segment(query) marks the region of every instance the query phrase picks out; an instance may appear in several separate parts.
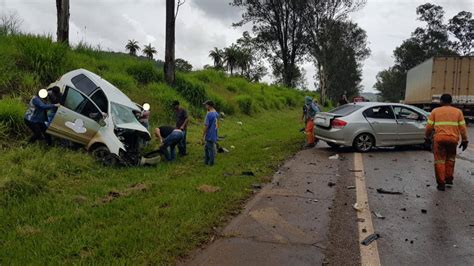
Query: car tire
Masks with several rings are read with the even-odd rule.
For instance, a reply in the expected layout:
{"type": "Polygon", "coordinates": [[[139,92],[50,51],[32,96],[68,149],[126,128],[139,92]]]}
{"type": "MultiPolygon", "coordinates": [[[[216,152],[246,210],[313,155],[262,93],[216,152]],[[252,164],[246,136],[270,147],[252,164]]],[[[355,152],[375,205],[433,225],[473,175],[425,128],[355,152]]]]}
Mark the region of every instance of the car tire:
{"type": "Polygon", "coordinates": [[[327,145],[332,149],[338,149],[342,146],[341,145],[331,142],[326,142],[327,145]]]}
{"type": "Polygon", "coordinates": [[[356,137],[353,143],[353,147],[359,152],[367,152],[371,150],[375,145],[375,140],[373,136],[371,134],[367,133],[362,133],[356,137]]]}
{"type": "Polygon", "coordinates": [[[111,167],[120,165],[117,156],[113,155],[115,154],[110,153],[109,149],[105,146],[101,145],[93,149],[91,153],[94,158],[105,166],[111,166],[111,167]]]}

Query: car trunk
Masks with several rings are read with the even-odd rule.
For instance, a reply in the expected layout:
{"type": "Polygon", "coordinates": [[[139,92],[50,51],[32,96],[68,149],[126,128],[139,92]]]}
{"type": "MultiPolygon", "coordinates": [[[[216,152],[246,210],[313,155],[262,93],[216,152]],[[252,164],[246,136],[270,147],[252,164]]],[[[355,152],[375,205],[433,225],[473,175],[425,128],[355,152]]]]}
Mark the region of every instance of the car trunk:
{"type": "Polygon", "coordinates": [[[318,127],[326,129],[331,129],[334,119],[347,116],[353,113],[357,110],[361,108],[362,108],[362,106],[354,104],[347,104],[338,107],[328,112],[324,112],[318,113],[315,117],[315,125],[318,127]]]}

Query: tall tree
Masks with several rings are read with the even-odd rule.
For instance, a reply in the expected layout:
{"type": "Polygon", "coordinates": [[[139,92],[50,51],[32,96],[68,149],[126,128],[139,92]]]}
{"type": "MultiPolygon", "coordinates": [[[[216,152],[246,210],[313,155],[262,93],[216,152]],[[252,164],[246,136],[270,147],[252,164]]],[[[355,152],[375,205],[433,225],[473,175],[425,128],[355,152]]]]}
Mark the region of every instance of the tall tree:
{"type": "Polygon", "coordinates": [[[166,25],[165,56],[164,73],[166,82],[170,85],[174,85],[175,79],[175,26],[176,19],[178,15],[180,7],[185,3],[185,0],[179,0],[175,6],[175,0],[166,0],[166,25]]]}
{"type": "Polygon", "coordinates": [[[191,72],[193,67],[189,62],[183,59],[179,58],[178,57],[175,61],[176,66],[176,70],[181,72],[188,73],[186,72],[191,72]]]}
{"type": "Polygon", "coordinates": [[[336,59],[332,55],[338,55],[338,53],[333,54],[333,50],[330,43],[338,37],[331,31],[338,30],[339,23],[347,20],[349,14],[358,10],[365,5],[366,0],[334,0],[328,1],[312,0],[308,0],[305,16],[305,28],[310,39],[309,44],[309,51],[314,61],[317,71],[318,87],[323,105],[328,96],[329,74],[328,72],[331,61],[336,59]]]}
{"type": "Polygon", "coordinates": [[[300,73],[298,65],[303,59],[306,49],[306,40],[307,36],[304,29],[304,13],[306,6],[306,0],[270,0],[266,1],[256,0],[233,0],[232,5],[244,9],[242,16],[242,20],[234,24],[234,26],[241,26],[248,23],[253,24],[253,31],[256,36],[256,41],[259,45],[260,50],[264,52],[265,57],[268,58],[273,68],[273,72],[284,85],[291,87],[295,85],[297,78],[300,73]]]}
{"type": "Polygon", "coordinates": [[[226,67],[230,72],[231,76],[234,74],[234,70],[237,66],[238,54],[238,47],[234,44],[231,45],[231,46],[224,49],[224,60],[226,67]]]}
{"type": "Polygon", "coordinates": [[[135,56],[140,49],[140,45],[139,47],[138,41],[134,40],[129,40],[125,47],[129,52],[130,55],[135,56]]]}
{"type": "Polygon", "coordinates": [[[221,69],[223,68],[224,56],[224,52],[220,49],[216,47],[214,47],[214,49],[209,52],[209,57],[212,58],[214,64],[214,68],[217,69],[221,69]]]}
{"type": "Polygon", "coordinates": [[[449,20],[448,31],[457,39],[452,44],[454,50],[458,53],[462,55],[474,55],[474,20],[471,12],[462,11],[449,20]]]}
{"type": "Polygon", "coordinates": [[[153,60],[154,54],[158,53],[157,52],[156,48],[151,46],[151,42],[149,45],[145,45],[142,51],[145,56],[150,59],[153,60]]]}
{"type": "Polygon", "coordinates": [[[66,43],[64,44],[69,45],[69,19],[70,15],[69,10],[70,9],[69,0],[56,0],[57,14],[57,41],[61,43],[66,43]]]}

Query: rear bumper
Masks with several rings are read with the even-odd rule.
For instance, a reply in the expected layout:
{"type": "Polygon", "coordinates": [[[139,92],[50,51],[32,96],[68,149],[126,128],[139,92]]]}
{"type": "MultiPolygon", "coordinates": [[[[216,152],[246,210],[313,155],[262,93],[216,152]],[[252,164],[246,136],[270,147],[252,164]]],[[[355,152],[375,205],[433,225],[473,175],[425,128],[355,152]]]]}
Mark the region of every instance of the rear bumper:
{"type": "Polygon", "coordinates": [[[315,130],[315,134],[317,138],[323,141],[345,146],[351,146],[352,144],[350,140],[348,141],[346,137],[345,138],[344,130],[342,129],[328,129],[316,128],[315,130]]]}

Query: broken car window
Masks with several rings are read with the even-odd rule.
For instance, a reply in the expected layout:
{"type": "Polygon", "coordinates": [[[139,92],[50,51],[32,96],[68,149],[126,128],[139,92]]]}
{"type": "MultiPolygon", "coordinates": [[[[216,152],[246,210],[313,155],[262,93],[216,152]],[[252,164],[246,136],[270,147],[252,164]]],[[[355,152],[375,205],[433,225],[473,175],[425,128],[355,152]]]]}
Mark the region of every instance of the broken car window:
{"type": "Polygon", "coordinates": [[[117,126],[119,124],[134,123],[138,123],[138,121],[131,108],[112,102],[111,105],[111,109],[112,115],[114,122],[117,126]]]}
{"type": "Polygon", "coordinates": [[[364,116],[368,118],[379,119],[395,119],[391,106],[379,106],[375,107],[372,107],[364,111],[364,116]]]}

